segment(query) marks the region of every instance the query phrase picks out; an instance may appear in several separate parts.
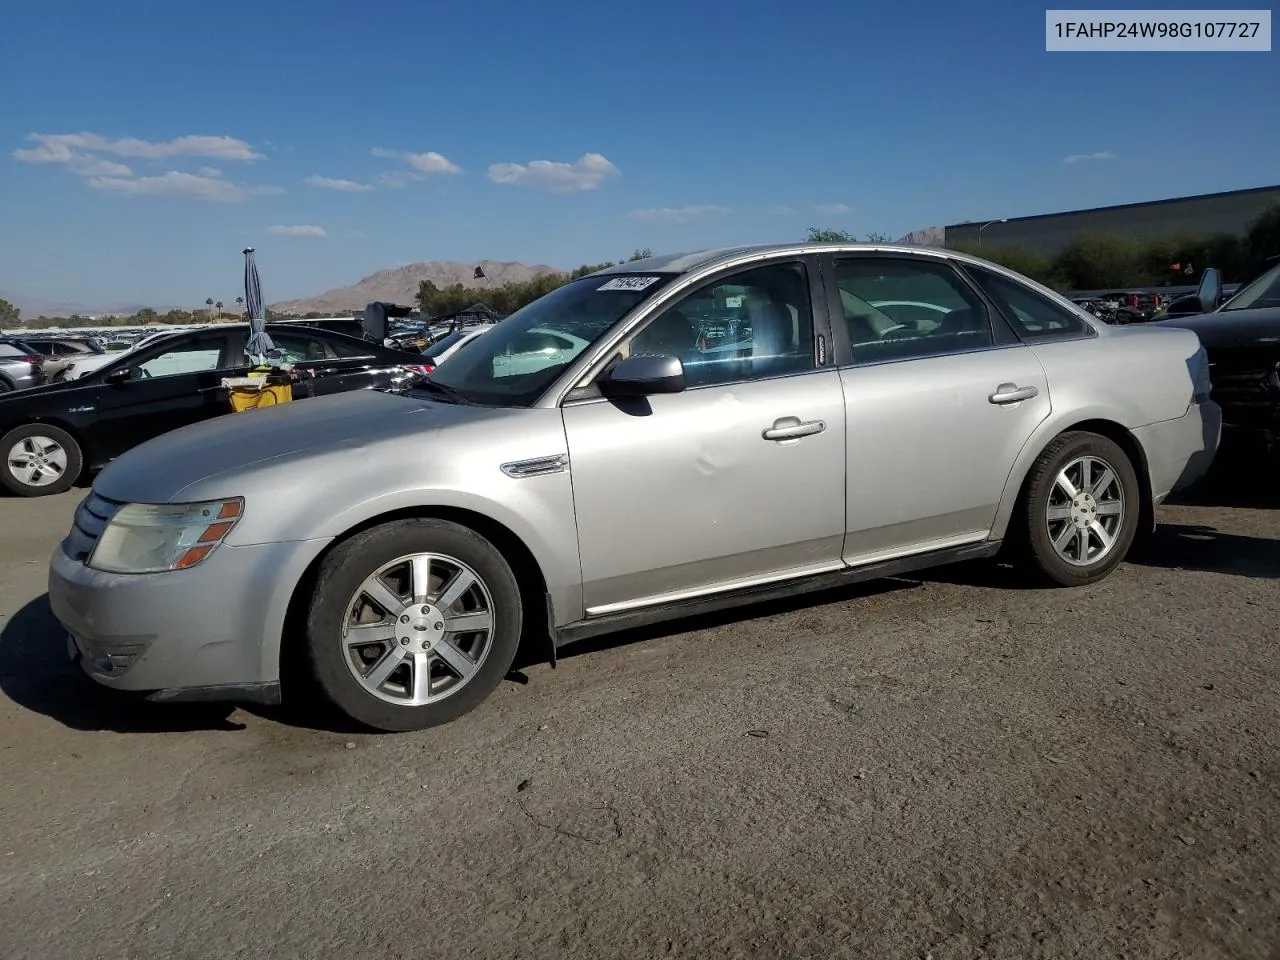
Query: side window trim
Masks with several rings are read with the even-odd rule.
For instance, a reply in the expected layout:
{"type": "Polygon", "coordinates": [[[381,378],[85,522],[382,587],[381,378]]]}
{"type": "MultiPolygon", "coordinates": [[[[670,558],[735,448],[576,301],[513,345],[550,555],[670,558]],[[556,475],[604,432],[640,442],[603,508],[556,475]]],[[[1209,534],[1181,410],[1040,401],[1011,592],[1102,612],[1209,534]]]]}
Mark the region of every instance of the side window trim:
{"type": "Polygon", "coordinates": [[[866,250],[826,253],[821,255],[827,309],[830,315],[835,351],[834,365],[841,369],[865,367],[987,352],[1022,345],[1014,329],[992,298],[961,268],[961,264],[952,258],[896,252],[866,250]],[[895,260],[936,265],[948,268],[960,286],[969,292],[983,307],[992,339],[991,344],[943,353],[855,362],[846,322],[835,322],[844,319],[844,307],[837,279],[837,261],[847,259],[895,260]]]}

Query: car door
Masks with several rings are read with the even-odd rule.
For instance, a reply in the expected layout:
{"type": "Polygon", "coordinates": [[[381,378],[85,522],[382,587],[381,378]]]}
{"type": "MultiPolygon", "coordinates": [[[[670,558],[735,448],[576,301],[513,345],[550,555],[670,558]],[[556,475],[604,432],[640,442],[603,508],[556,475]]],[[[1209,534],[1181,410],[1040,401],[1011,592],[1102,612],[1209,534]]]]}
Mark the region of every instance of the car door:
{"type": "Polygon", "coordinates": [[[1051,409],[1046,374],[1035,352],[1021,342],[981,293],[946,259],[932,255],[836,254],[825,261],[838,358],[847,411],[847,516],[843,558],[854,565],[985,540],[991,530],[1005,485],[1018,454],[1051,409]],[[902,302],[935,306],[895,315],[874,305],[902,302]]]}
{"type": "Polygon", "coordinates": [[[829,330],[812,259],[770,264],[710,280],[627,338],[622,353],[676,355],[685,363],[687,389],[679,393],[655,395],[636,401],[613,401],[595,394],[563,404],[587,615],[597,615],[839,568],[844,526],[844,402],[838,373],[830,363],[829,330]],[[727,288],[745,288],[743,311],[752,313],[751,337],[739,352],[701,352],[697,331],[706,314],[723,308],[727,288]]]}
{"type": "Polygon", "coordinates": [[[189,424],[230,412],[225,391],[221,386],[222,378],[244,373],[243,357],[230,352],[227,331],[207,330],[165,340],[141,351],[128,363],[132,374],[126,379],[110,383],[103,374],[94,374],[103,381],[98,391],[96,407],[95,444],[105,459],[111,459],[151,438],[189,424]]]}

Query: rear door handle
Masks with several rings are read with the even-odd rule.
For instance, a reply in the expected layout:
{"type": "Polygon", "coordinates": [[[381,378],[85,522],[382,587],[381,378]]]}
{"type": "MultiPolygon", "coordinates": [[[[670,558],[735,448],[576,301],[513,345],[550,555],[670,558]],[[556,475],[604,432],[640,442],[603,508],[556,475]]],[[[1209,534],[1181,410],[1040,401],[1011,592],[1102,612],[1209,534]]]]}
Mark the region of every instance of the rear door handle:
{"type": "Polygon", "coordinates": [[[782,441],[795,439],[824,432],[826,428],[825,422],[821,420],[802,422],[798,417],[787,417],[776,420],[771,428],[767,428],[761,433],[764,439],[775,441],[782,441]]]}
{"type": "Polygon", "coordinates": [[[1020,387],[1013,383],[1001,383],[989,397],[989,402],[996,404],[1010,404],[1037,397],[1039,392],[1037,386],[1020,387]]]}

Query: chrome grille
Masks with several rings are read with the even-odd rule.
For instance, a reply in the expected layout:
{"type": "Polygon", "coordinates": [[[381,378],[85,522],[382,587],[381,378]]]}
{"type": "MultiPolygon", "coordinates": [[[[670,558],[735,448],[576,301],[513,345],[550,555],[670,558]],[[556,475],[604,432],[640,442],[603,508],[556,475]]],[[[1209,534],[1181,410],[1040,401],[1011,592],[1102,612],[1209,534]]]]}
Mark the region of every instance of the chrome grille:
{"type": "Polygon", "coordinates": [[[110,519],[123,504],[103,497],[92,492],[76,508],[72,529],[63,543],[63,550],[71,559],[81,562],[85,562],[110,519]]]}

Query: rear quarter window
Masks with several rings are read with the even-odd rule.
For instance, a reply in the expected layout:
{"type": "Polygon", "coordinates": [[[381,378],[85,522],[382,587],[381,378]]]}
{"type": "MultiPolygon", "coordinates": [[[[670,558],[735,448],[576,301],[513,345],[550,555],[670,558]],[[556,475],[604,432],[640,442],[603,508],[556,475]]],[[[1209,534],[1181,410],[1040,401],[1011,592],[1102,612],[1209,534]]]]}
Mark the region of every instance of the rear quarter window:
{"type": "Polygon", "coordinates": [[[1043,296],[1022,284],[987,270],[966,266],[967,271],[997,305],[1013,327],[1020,339],[1031,341],[1078,338],[1092,335],[1095,331],[1084,319],[1069,309],[1043,296]]]}

